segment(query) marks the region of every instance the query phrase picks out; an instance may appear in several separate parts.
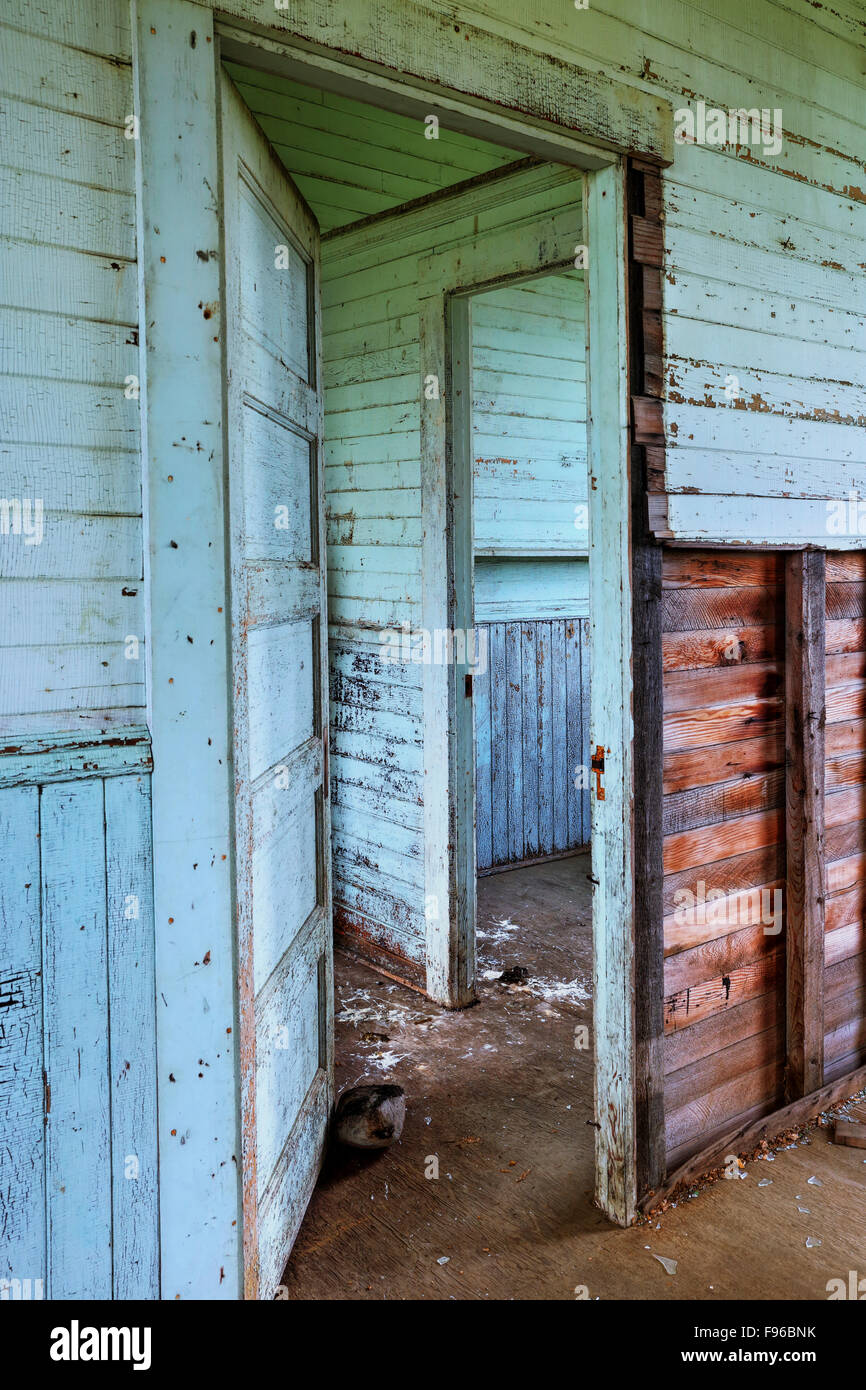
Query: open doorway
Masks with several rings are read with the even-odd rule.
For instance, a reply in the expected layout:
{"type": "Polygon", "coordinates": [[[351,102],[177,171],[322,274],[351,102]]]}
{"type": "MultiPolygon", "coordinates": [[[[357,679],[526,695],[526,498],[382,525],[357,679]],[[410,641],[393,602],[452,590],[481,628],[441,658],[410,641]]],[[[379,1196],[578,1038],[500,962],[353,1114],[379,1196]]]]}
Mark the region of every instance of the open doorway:
{"type": "Polygon", "coordinates": [[[586,418],[586,311],[583,269],[510,283],[477,293],[469,301],[469,368],[472,421],[474,620],[478,667],[473,675],[477,973],[482,982],[504,977],[512,988],[533,990],[538,997],[583,1004],[591,994],[591,925],[584,901],[590,866],[589,714],[590,710],[589,591],[586,418]]]}
{"type": "MultiPolygon", "coordinates": [[[[281,722],[274,692],[253,661],[260,646],[277,649],[302,622],[323,666],[312,686],[317,701],[330,684],[330,731],[300,793],[322,858],[314,897],[291,896],[292,919],[276,911],[279,846],[287,844],[281,798],[266,790],[287,761],[247,774],[237,760],[239,842],[252,846],[248,879],[240,879],[241,979],[254,978],[247,1008],[248,1083],[278,1115],[279,1126],[250,1120],[245,1169],[261,1267],[276,1273],[280,1232],[296,1233],[324,1146],[331,1082],[331,942],[322,932],[332,905],[336,947],[336,1068],[401,1082],[408,1054],[391,1046],[393,1028],[406,1032],[405,985],[434,1001],[408,1005],[431,1062],[447,1066],[451,1031],[484,1072],[514,1024],[504,990],[520,995],[526,1051],[546,1047],[551,1024],[559,1032],[572,1089],[553,1108],[592,1115],[590,1002],[589,589],[584,172],[367,106],[283,76],[229,64],[223,81],[231,496],[237,728],[249,722],[248,746],[261,742],[254,711],[267,709],[276,758],[281,722]],[[535,965],[504,973],[490,954],[476,970],[476,868],[483,874],[479,942],[503,943],[518,924],[500,904],[519,899],[523,938],[507,942],[535,965]],[[289,532],[260,554],[251,543],[270,511],[287,511],[289,532]],[[317,562],[327,582],[327,664],[318,601],[303,576],[317,562]],[[302,1076],[280,1037],[318,1036],[302,1076]],[[288,467],[283,438],[299,438],[311,472],[288,467]],[[326,545],[315,541],[315,499],[326,511],[326,545]],[[496,976],[497,1002],[485,1021],[484,992],[496,976]],[[305,303],[301,355],[291,326],[305,303]],[[446,1011],[480,1000],[483,1007],[459,1017],[446,1011]],[[258,964],[265,946],[274,958],[270,975],[258,964]],[[299,380],[287,394],[279,363],[299,380]],[[250,429],[264,410],[270,432],[250,429]],[[574,1052],[586,1074],[577,1086],[574,1052]],[[341,1044],[340,1023],[355,1031],[341,1044]]],[[[325,736],[313,709],[312,743],[325,736]]]]}

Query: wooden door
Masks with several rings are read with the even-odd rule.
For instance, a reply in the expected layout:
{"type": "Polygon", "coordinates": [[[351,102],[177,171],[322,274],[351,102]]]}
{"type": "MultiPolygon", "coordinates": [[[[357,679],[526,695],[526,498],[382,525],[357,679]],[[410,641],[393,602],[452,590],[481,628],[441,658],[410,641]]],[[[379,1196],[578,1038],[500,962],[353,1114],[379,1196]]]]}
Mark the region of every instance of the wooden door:
{"type": "Polygon", "coordinates": [[[226,295],[225,315],[232,628],[236,918],[238,938],[245,1282],[246,1297],[272,1298],[318,1173],[333,1095],[332,953],[330,916],[324,510],[321,454],[322,414],[319,309],[320,260],[318,224],[227,77],[222,78],[221,99],[226,295]]]}
{"type": "Polygon", "coordinates": [[[590,838],[590,799],[588,782],[577,773],[589,763],[589,670],[588,617],[476,623],[479,651],[486,653],[486,660],[474,674],[476,844],[477,872],[552,857],[589,844],[590,838]]]}

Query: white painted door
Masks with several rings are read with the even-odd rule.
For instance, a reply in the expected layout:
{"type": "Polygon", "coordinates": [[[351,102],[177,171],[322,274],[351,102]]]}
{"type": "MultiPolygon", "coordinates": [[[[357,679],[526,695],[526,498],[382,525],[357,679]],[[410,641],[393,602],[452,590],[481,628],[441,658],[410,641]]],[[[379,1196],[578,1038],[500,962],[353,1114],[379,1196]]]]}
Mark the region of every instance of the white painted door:
{"type": "Polygon", "coordinates": [[[235,865],[240,1037],[245,1289],[247,1297],[272,1298],[318,1174],[333,1096],[332,975],[327,733],[327,656],[320,338],[320,264],[318,224],[226,75],[220,84],[226,291],[225,318],[234,713],[235,865]]]}

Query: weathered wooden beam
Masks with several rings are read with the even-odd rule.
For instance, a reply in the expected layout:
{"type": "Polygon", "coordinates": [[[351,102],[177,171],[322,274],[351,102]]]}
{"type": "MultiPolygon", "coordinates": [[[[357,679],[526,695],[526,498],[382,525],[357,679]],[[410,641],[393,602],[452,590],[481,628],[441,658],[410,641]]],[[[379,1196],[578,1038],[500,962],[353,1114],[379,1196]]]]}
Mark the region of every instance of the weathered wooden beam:
{"type": "Polygon", "coordinates": [[[653,1192],[641,1199],[639,1209],[643,1212],[652,1211],[677,1191],[720,1167],[729,1155],[746,1156],[765,1139],[769,1140],[789,1129],[807,1122],[826,1109],[860,1093],[866,1086],[866,1065],[758,1120],[745,1123],[703,1149],[671,1172],[665,1181],[653,1192]]]}
{"type": "Polygon", "coordinates": [[[662,640],[662,549],[651,539],[646,504],[646,470],[635,456],[632,471],[632,558],[633,604],[632,650],[634,729],[635,1021],[636,1157],[638,1194],[653,1189],[664,1179],[665,1170],[664,1075],[663,807],[662,640]]]}
{"type": "Polygon", "coordinates": [[[636,395],[631,398],[634,424],[634,438],[637,443],[645,442],[657,445],[661,444],[664,436],[663,413],[663,405],[660,399],[636,395]]]}
{"type": "Polygon", "coordinates": [[[141,136],[134,142],[137,167],[138,258],[144,292],[140,301],[141,397],[148,538],[151,683],[153,879],[156,950],[161,1278],[162,1297],[230,1299],[240,1297],[242,1216],[237,1175],[240,1147],[237,1064],[233,1044],[236,1025],[234,909],[231,869],[233,792],[229,732],[231,728],[225,482],[221,410],[223,377],[221,304],[220,211],[213,191],[219,187],[216,74],[210,9],[183,0],[138,0],[133,12],[135,108],[141,136]],[[208,1058],[207,1081],[199,1079],[190,1058],[208,1058]],[[195,1197],[206,1192],[207,1220],[195,1197]]]}
{"type": "MultiPolygon", "coordinates": [[[[665,1177],[665,1153],[663,1024],[664,978],[663,899],[662,550],[652,536],[648,503],[652,475],[664,484],[664,441],[656,439],[652,448],[642,446],[637,428],[631,451],[632,606],[632,658],[634,730],[634,791],[633,814],[635,903],[635,1126],[637,1195],[656,1187],[665,1177]]],[[[644,263],[661,264],[662,228],[657,216],[645,217],[648,182],[657,195],[661,189],[658,176],[630,161],[628,176],[629,244],[629,366],[631,395],[654,396],[661,393],[661,315],[645,308],[644,263]],[[651,342],[646,328],[659,330],[651,342]]]]}
{"type": "Polygon", "coordinates": [[[617,1224],[628,1225],[634,1220],[636,1199],[635,1078],[635,887],[633,865],[632,791],[635,785],[631,647],[633,631],[630,516],[632,459],[628,423],[629,374],[625,178],[621,169],[609,169],[587,179],[585,243],[603,249],[602,254],[591,253],[587,273],[589,357],[588,379],[590,507],[591,743],[604,749],[605,800],[592,796],[594,1034],[595,1038],[596,1202],[617,1224]]]}
{"type": "Polygon", "coordinates": [[[823,1083],[824,1057],[824,908],[825,618],[826,556],[822,551],[806,550],[788,555],[785,574],[786,636],[785,656],[787,889],[786,893],[787,953],[787,1060],[785,1078],[786,1099],[791,1102],[816,1090],[823,1083]]]}
{"type": "Polygon", "coordinates": [[[269,35],[231,26],[230,18],[261,25],[263,15],[259,0],[226,0],[220,6],[223,56],[262,67],[399,112],[422,116],[429,110],[441,112],[448,127],[476,137],[490,138],[491,111],[495,110],[497,131],[513,149],[578,162],[590,169],[600,167],[599,155],[606,150],[639,153],[648,169],[673,162],[673,109],[665,98],[507,37],[411,0],[403,0],[389,23],[384,25],[378,5],[366,3],[353,7],[349,42],[346,15],[333,5],[294,0],[269,11],[269,35]]]}

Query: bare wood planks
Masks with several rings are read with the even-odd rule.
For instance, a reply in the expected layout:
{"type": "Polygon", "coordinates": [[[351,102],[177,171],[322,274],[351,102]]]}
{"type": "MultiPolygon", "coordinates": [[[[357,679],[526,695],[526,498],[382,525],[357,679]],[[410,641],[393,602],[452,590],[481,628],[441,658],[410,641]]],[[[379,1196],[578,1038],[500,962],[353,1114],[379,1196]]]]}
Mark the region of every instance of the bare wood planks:
{"type": "Polygon", "coordinates": [[[823,1081],[827,1083],[866,1061],[866,964],[864,932],[866,905],[866,727],[861,716],[866,690],[866,552],[831,552],[826,555],[826,666],[826,730],[823,766],[825,799],[825,883],[826,901],[821,938],[824,970],[823,1081]]]}
{"type": "Polygon", "coordinates": [[[785,557],[786,818],[787,886],[787,1054],[785,1078],[786,1099],[791,1102],[818,1089],[824,1080],[824,885],[825,639],[826,565],[823,552],[800,550],[785,557]]]}
{"type": "Polygon", "coordinates": [[[635,897],[635,1083],[636,1179],[639,1194],[660,1183],[665,1171],[664,1125],[663,993],[664,989],[662,808],[662,554],[650,531],[649,496],[664,484],[664,451],[661,292],[661,268],[663,261],[662,190],[659,170],[634,159],[629,164],[627,183],[629,223],[629,373],[632,398],[631,503],[632,553],[632,657],[634,725],[634,806],[633,810],[635,897]]]}
{"type": "Polygon", "coordinates": [[[663,752],[663,864],[665,1132],[667,1166],[677,1165],[748,1113],[752,1119],[773,1109],[781,1101],[785,1043],[784,879],[785,871],[784,557],[777,554],[665,550],[662,570],[663,752]]]}

